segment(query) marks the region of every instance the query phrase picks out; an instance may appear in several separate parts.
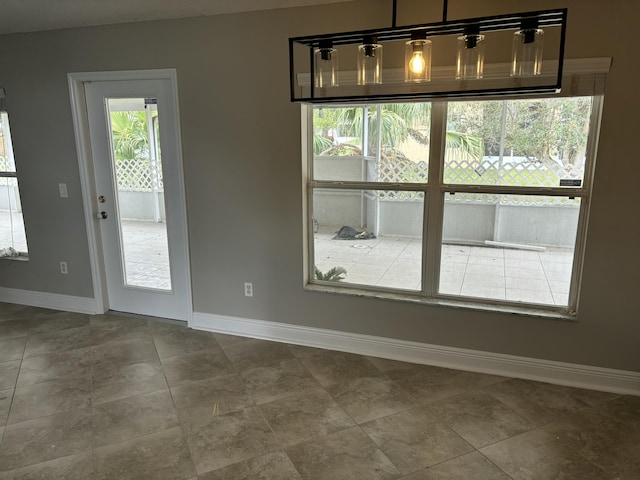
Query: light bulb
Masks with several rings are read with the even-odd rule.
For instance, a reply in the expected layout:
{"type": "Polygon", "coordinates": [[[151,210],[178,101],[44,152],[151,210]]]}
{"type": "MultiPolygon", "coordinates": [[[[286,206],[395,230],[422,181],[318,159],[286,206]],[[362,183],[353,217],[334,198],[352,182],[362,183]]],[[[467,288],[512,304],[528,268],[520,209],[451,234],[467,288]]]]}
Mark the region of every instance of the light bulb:
{"type": "Polygon", "coordinates": [[[412,56],[409,67],[412,73],[419,75],[423,73],[426,66],[426,62],[425,61],[421,50],[413,53],[412,56]]]}
{"type": "Polygon", "coordinates": [[[412,32],[411,39],[405,43],[405,82],[421,83],[430,81],[431,75],[431,41],[427,39],[426,32],[422,31],[412,32]]]}

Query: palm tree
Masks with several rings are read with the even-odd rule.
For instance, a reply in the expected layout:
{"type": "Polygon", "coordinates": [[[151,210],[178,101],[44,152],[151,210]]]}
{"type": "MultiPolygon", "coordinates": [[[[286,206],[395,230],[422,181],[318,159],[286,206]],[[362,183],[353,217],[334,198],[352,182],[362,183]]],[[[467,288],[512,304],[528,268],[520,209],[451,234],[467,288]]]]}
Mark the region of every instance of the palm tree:
{"type": "MultiPolygon", "coordinates": [[[[398,148],[410,138],[422,145],[427,146],[430,138],[422,132],[429,129],[431,105],[427,103],[404,103],[402,104],[382,104],[380,111],[380,142],[383,152],[383,156],[405,158],[398,148]]],[[[339,108],[334,116],[334,130],[339,130],[341,135],[358,139],[362,139],[364,132],[363,111],[361,107],[339,108]]],[[[446,148],[450,151],[455,151],[479,161],[484,154],[484,144],[482,138],[464,133],[452,132],[446,132],[446,148]]],[[[329,138],[325,124],[323,131],[314,131],[314,154],[343,155],[348,146],[341,144],[335,144],[333,138],[329,138]]],[[[367,110],[367,124],[369,132],[377,132],[378,115],[377,108],[371,108],[367,110]]],[[[367,148],[370,153],[376,148],[376,136],[370,134],[367,148]]],[[[354,155],[363,153],[354,145],[349,145],[354,155]]]]}
{"type": "Polygon", "coordinates": [[[113,146],[117,161],[136,160],[149,160],[149,140],[147,126],[146,111],[117,111],[110,114],[113,146]]]}

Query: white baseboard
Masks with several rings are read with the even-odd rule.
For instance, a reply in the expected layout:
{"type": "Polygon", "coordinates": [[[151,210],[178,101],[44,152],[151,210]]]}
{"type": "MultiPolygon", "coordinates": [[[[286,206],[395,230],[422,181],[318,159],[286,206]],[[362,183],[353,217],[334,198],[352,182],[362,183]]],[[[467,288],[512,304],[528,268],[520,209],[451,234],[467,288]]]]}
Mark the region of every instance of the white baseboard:
{"type": "Polygon", "coordinates": [[[96,300],[93,298],[79,297],[66,295],[16,289],[0,287],[0,302],[13,303],[56,310],[62,310],[71,312],[91,314],[102,313],[98,311],[96,300]]]}
{"type": "Polygon", "coordinates": [[[406,341],[381,337],[257,320],[195,312],[189,326],[195,329],[328,349],[397,360],[489,374],[533,380],[562,385],[623,394],[640,395],[640,372],[627,371],[487,352],[406,341]]]}

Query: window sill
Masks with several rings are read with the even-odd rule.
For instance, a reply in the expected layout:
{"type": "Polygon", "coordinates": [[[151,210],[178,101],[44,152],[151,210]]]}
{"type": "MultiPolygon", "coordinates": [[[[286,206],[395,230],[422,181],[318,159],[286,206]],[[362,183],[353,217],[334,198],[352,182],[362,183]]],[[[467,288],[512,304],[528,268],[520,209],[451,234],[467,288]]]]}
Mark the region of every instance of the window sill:
{"type": "Polygon", "coordinates": [[[307,283],[304,288],[309,291],[329,293],[351,296],[372,298],[399,301],[434,306],[484,312],[503,313],[527,317],[574,322],[577,322],[577,314],[567,312],[551,306],[547,308],[533,305],[517,305],[493,303],[477,302],[470,299],[459,300],[450,298],[425,298],[410,294],[404,294],[400,292],[378,291],[311,283],[307,283]]]}

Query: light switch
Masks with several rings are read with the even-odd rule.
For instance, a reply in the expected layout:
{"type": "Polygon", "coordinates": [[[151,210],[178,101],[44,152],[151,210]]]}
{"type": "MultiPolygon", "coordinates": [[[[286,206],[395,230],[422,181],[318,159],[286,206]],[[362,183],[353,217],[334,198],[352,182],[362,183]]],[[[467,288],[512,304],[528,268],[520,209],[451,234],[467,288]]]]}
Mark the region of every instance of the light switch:
{"type": "Polygon", "coordinates": [[[59,192],[60,198],[68,198],[67,184],[65,183],[59,183],[59,192]]]}

